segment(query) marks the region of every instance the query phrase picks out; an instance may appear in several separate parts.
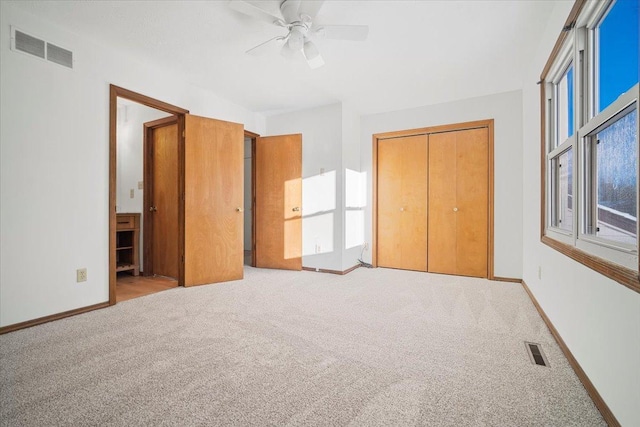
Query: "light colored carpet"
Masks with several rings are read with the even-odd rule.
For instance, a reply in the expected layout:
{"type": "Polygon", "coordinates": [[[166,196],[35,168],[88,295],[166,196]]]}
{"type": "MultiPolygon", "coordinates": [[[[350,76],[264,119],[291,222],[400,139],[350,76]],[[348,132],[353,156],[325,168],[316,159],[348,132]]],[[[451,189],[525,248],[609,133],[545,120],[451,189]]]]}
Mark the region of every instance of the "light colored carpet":
{"type": "Polygon", "coordinates": [[[190,288],[179,288],[121,303],[116,306],[0,336],[0,420],[5,426],[93,425],[97,426],[174,425],[328,425],[533,426],[592,426],[605,424],[520,285],[483,280],[385,269],[359,269],[343,277],[320,273],[262,270],[246,267],[244,281],[190,288]],[[532,365],[525,351],[524,340],[542,344],[551,368],[532,365]]]}

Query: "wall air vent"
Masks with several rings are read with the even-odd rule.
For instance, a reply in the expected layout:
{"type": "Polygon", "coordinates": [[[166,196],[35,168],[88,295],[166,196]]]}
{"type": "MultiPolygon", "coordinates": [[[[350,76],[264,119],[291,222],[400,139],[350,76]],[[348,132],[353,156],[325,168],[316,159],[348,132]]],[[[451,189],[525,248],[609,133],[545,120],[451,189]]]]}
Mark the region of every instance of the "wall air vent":
{"type": "Polygon", "coordinates": [[[17,52],[22,52],[41,59],[49,61],[73,69],[73,52],[46,41],[42,39],[26,33],[11,26],[11,49],[17,52]]]}
{"type": "Polygon", "coordinates": [[[15,30],[14,35],[14,46],[16,50],[29,54],[36,56],[43,59],[45,58],[45,41],[29,35],[20,31],[15,30]]]}
{"type": "Polygon", "coordinates": [[[47,42],[47,59],[52,62],[65,66],[69,68],[73,68],[73,53],[66,49],[57,46],[47,42]]]}

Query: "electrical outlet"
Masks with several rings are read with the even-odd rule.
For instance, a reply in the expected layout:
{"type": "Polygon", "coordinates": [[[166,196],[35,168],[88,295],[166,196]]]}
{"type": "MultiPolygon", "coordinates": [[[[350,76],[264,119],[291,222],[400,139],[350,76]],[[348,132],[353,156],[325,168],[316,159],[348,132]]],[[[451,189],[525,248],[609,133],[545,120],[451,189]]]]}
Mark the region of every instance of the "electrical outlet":
{"type": "Polygon", "coordinates": [[[315,250],[316,254],[321,253],[321,246],[320,244],[316,244],[315,250]]]}
{"type": "Polygon", "coordinates": [[[138,188],[139,190],[143,190],[144,186],[143,181],[139,181],[138,184],[138,188]]]}
{"type": "Polygon", "coordinates": [[[80,268],[82,269],[77,269],[77,282],[83,282],[87,281],[87,269],[85,268],[80,268]]]}
{"type": "Polygon", "coordinates": [[[134,189],[130,189],[130,198],[134,198],[135,197],[135,193],[134,189]]]}
{"type": "Polygon", "coordinates": [[[369,246],[368,242],[365,242],[363,245],[363,250],[366,250],[364,251],[368,250],[369,246]]]}

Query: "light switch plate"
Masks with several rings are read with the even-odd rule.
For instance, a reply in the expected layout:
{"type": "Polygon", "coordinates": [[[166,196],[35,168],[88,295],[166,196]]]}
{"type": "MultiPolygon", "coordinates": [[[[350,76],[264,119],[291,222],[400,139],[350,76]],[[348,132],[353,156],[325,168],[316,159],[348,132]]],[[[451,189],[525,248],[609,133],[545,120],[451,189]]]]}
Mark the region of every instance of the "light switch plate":
{"type": "Polygon", "coordinates": [[[143,181],[139,181],[138,184],[138,189],[141,190],[144,188],[143,185],[143,181]]]}

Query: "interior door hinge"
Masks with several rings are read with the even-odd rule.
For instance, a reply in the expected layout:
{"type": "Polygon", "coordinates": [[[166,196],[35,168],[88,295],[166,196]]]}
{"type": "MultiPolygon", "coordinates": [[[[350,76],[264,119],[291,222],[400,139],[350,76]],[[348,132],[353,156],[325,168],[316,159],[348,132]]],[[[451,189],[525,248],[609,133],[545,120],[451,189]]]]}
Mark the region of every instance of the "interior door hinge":
{"type": "Polygon", "coordinates": [[[183,130],[182,133],[182,137],[185,138],[185,130],[183,130]]]}

